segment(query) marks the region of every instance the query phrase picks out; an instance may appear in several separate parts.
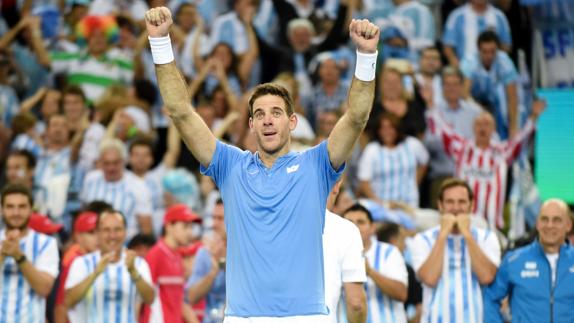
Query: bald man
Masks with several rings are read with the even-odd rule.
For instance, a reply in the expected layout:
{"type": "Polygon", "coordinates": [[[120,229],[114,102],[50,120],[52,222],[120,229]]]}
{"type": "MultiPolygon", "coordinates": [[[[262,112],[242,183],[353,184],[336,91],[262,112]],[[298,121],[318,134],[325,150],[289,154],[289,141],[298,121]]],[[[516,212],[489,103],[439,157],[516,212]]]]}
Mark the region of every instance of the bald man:
{"type": "Polygon", "coordinates": [[[433,135],[440,138],[446,152],[454,159],[456,166],[456,177],[463,179],[469,184],[475,195],[475,202],[471,213],[484,217],[491,228],[501,229],[504,227],[503,210],[505,198],[508,167],[519,154],[535,129],[535,124],[540,114],[544,111],[546,104],[542,101],[536,101],[532,107],[532,112],[529,119],[519,133],[507,141],[496,142],[492,139],[496,129],[495,120],[489,112],[483,112],[477,116],[473,125],[474,140],[466,139],[445,122],[440,111],[434,109],[427,114],[429,130],[433,135]]]}
{"type": "Polygon", "coordinates": [[[507,254],[499,268],[495,280],[485,291],[485,323],[503,322],[499,312],[500,302],[506,295],[510,297],[512,322],[571,322],[574,317],[574,256],[574,248],[566,242],[567,236],[572,227],[572,222],[568,214],[568,207],[564,201],[557,199],[550,199],[545,202],[541,208],[536,225],[538,239],[528,245],[512,251],[507,254]]]}

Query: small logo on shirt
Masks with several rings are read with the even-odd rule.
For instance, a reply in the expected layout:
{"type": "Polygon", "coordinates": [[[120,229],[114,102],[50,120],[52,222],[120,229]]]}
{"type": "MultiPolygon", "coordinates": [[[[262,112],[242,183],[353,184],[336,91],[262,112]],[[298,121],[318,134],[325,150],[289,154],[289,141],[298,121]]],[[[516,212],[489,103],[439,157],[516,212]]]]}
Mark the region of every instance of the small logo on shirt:
{"type": "Polygon", "coordinates": [[[574,273],[574,266],[573,266],[569,268],[569,271],[572,273],[574,273]]]}
{"type": "Polygon", "coordinates": [[[288,167],[287,167],[286,171],[288,174],[291,173],[296,172],[298,170],[299,166],[299,164],[295,165],[292,166],[288,167]]]}
{"type": "Polygon", "coordinates": [[[525,265],[525,269],[529,270],[533,270],[537,269],[537,263],[535,262],[526,262],[525,265]]]}
{"type": "Polygon", "coordinates": [[[521,272],[521,278],[538,278],[539,276],[539,271],[537,270],[524,270],[522,271],[521,272]]]}

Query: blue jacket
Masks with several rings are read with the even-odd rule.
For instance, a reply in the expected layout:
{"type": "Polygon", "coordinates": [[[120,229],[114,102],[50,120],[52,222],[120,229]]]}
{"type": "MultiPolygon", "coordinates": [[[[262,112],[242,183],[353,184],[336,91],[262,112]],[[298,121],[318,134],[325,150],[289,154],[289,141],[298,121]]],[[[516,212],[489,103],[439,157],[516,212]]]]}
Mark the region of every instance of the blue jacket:
{"type": "Polygon", "coordinates": [[[513,323],[531,322],[536,323],[553,323],[574,322],[574,248],[566,243],[560,249],[555,283],[553,288],[550,265],[538,240],[528,245],[510,252],[505,256],[493,282],[484,292],[484,304],[485,318],[484,322],[493,323],[502,321],[499,311],[500,301],[509,294],[512,319],[513,323]]]}

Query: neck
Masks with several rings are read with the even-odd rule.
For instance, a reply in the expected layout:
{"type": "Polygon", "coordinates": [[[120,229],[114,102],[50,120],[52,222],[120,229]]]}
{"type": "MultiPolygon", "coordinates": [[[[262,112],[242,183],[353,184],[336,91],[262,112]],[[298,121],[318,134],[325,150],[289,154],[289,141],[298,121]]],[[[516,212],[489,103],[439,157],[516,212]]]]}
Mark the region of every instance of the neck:
{"type": "Polygon", "coordinates": [[[433,73],[422,71],[421,75],[422,75],[426,82],[432,82],[434,78],[435,74],[433,73]]]}
{"type": "Polygon", "coordinates": [[[369,250],[370,249],[372,245],[372,241],[371,240],[369,236],[369,238],[365,240],[367,241],[363,241],[364,249],[365,252],[369,250]]]}
{"type": "Polygon", "coordinates": [[[555,254],[559,253],[561,245],[541,245],[543,249],[546,254],[555,254]]]}
{"type": "Polygon", "coordinates": [[[323,88],[326,93],[330,94],[335,92],[338,86],[338,82],[334,81],[335,82],[323,82],[323,88]]]}
{"type": "Polygon", "coordinates": [[[171,249],[175,249],[179,247],[179,246],[175,239],[172,237],[168,235],[165,235],[163,239],[166,245],[171,249]]]}
{"type": "Polygon", "coordinates": [[[132,171],[136,176],[141,178],[145,177],[145,176],[147,172],[147,170],[138,170],[132,169],[132,171]]]}
{"type": "Polygon", "coordinates": [[[288,141],[280,150],[274,153],[268,153],[259,147],[258,149],[259,157],[264,165],[268,168],[271,168],[274,164],[277,159],[282,156],[288,153],[289,151],[290,141],[288,141]]]}
{"type": "Polygon", "coordinates": [[[448,107],[453,110],[455,110],[459,108],[459,101],[457,100],[448,100],[447,103],[448,107]]]}
{"type": "Polygon", "coordinates": [[[67,144],[63,143],[52,143],[48,142],[47,147],[48,150],[54,151],[58,151],[63,149],[67,147],[67,144]]]}
{"type": "Polygon", "coordinates": [[[471,5],[473,10],[478,13],[482,13],[486,11],[487,7],[487,3],[476,3],[472,2],[471,5]]]}
{"type": "Polygon", "coordinates": [[[477,139],[475,144],[476,144],[477,147],[481,149],[486,149],[489,145],[489,141],[485,140],[481,140],[477,139]]]}

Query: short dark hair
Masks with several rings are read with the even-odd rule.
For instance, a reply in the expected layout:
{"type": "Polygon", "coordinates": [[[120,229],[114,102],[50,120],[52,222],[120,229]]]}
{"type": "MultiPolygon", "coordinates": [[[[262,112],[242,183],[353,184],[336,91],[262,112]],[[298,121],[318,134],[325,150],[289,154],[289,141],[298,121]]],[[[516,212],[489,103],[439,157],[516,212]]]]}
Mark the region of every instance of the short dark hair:
{"type": "Polygon", "coordinates": [[[36,167],[37,160],[35,156],[30,151],[23,149],[19,149],[11,151],[10,151],[7,157],[7,159],[11,157],[24,157],[26,160],[28,169],[31,169],[36,167]]]}
{"type": "Polygon", "coordinates": [[[376,235],[378,240],[383,242],[390,243],[390,240],[396,237],[400,234],[400,225],[391,222],[387,222],[382,225],[377,231],[376,235]]]}
{"type": "Polygon", "coordinates": [[[345,210],[342,214],[342,215],[345,219],[345,215],[348,213],[353,212],[362,212],[367,215],[367,217],[370,223],[373,223],[373,218],[371,213],[367,208],[362,205],[358,203],[355,203],[355,204],[345,210]]]}
{"type": "Polygon", "coordinates": [[[6,196],[16,194],[18,194],[25,195],[28,199],[31,207],[34,203],[32,193],[30,189],[26,186],[20,183],[9,183],[2,188],[0,200],[0,203],[3,207],[5,200],[6,196]]]}
{"type": "Polygon", "coordinates": [[[98,214],[98,218],[96,224],[96,229],[99,229],[101,219],[106,213],[115,214],[119,214],[122,220],[125,229],[126,228],[127,230],[127,223],[125,215],[120,211],[115,209],[110,208],[110,209],[103,210],[102,212],[98,214]]]}
{"type": "Polygon", "coordinates": [[[443,201],[444,196],[444,192],[449,189],[455,187],[463,187],[467,190],[469,199],[472,203],[474,197],[473,192],[471,188],[467,182],[461,179],[457,178],[449,178],[445,180],[444,180],[441,185],[439,190],[439,194],[438,197],[439,201],[443,201]]]}
{"type": "Polygon", "coordinates": [[[137,136],[132,142],[129,147],[129,153],[131,153],[134,147],[139,146],[145,146],[149,148],[153,156],[154,150],[154,143],[152,139],[146,136],[137,136]]]}
{"type": "Polygon", "coordinates": [[[287,116],[291,116],[294,112],[294,104],[290,94],[284,87],[278,84],[274,83],[265,83],[259,85],[255,87],[254,91],[249,100],[248,106],[249,108],[249,117],[253,117],[253,105],[256,99],[263,96],[268,95],[278,96],[278,97],[282,98],[285,104],[287,116]]]}
{"type": "Polygon", "coordinates": [[[85,103],[86,101],[86,97],[84,92],[82,88],[76,85],[69,85],[67,86],[66,86],[62,94],[62,102],[63,104],[63,100],[66,95],[74,95],[79,96],[81,97],[83,102],[85,103]]]}
{"type": "Polygon", "coordinates": [[[500,48],[500,40],[498,36],[495,31],[488,29],[490,30],[486,30],[481,33],[480,34],[477,40],[477,47],[480,48],[480,45],[484,43],[495,42],[498,48],[499,46],[500,48]]]}
{"type": "Polygon", "coordinates": [[[104,212],[104,211],[113,210],[113,206],[105,201],[96,200],[91,202],[84,207],[83,211],[88,211],[97,213],[98,215],[104,212]]]}
{"type": "Polygon", "coordinates": [[[156,242],[156,240],[153,235],[138,233],[140,234],[137,234],[128,242],[127,247],[129,249],[133,249],[139,246],[145,246],[149,247],[153,246],[156,242]]]}
{"type": "Polygon", "coordinates": [[[379,131],[382,126],[382,122],[387,119],[395,129],[397,133],[397,137],[394,144],[397,145],[407,138],[406,134],[404,130],[404,125],[401,121],[401,119],[394,114],[387,112],[383,112],[377,117],[376,121],[375,126],[372,131],[373,131],[372,135],[374,140],[378,141],[383,146],[383,140],[379,136],[379,131]]]}

